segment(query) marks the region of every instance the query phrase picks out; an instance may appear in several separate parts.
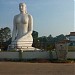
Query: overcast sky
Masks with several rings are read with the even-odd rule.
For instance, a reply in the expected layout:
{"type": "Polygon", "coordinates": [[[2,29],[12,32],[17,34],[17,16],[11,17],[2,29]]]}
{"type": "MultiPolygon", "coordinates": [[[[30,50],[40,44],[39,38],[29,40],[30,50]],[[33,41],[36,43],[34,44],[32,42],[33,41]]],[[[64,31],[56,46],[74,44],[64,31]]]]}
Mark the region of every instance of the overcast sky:
{"type": "Polygon", "coordinates": [[[5,27],[7,26],[11,28],[12,31],[13,25],[13,19],[14,15],[19,14],[19,9],[18,9],[19,7],[18,6],[20,2],[25,2],[27,6],[27,9],[28,13],[32,15],[34,20],[34,30],[37,31],[38,31],[40,37],[41,36],[47,36],[51,34],[54,36],[61,34],[65,34],[63,35],[69,34],[69,32],[74,31],[74,1],[72,0],[0,0],[0,27],[5,27]]]}

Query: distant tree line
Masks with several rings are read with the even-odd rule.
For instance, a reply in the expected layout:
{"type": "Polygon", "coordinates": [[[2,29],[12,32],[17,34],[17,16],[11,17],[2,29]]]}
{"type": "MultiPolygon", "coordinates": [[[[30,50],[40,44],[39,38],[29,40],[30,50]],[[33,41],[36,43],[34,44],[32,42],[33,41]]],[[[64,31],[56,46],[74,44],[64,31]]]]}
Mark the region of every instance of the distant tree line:
{"type": "Polygon", "coordinates": [[[54,37],[50,34],[51,35],[47,36],[38,37],[38,32],[34,31],[33,34],[33,40],[34,38],[33,45],[34,47],[43,49],[44,50],[50,50],[55,49],[55,43],[57,43],[65,39],[66,39],[66,35],[61,34],[55,37],[54,37]]]}
{"type": "MultiPolygon", "coordinates": [[[[45,50],[51,50],[55,48],[55,43],[59,43],[58,42],[63,40],[67,37],[65,35],[61,34],[55,37],[54,38],[51,34],[48,36],[44,36],[38,37],[38,32],[37,31],[33,31],[32,35],[33,37],[33,46],[32,44],[33,47],[45,50]]],[[[11,36],[11,29],[8,27],[4,27],[6,28],[1,28],[0,31],[0,49],[5,50],[7,50],[8,46],[11,42],[12,37],[11,36]]]]}

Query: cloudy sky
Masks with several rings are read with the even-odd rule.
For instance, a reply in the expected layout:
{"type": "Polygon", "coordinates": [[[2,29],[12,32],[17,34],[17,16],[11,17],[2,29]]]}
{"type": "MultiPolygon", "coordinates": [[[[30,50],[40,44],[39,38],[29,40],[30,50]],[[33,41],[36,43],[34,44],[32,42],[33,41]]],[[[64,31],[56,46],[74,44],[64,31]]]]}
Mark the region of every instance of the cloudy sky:
{"type": "Polygon", "coordinates": [[[40,37],[41,36],[47,36],[51,34],[54,36],[61,34],[65,34],[63,35],[69,34],[69,32],[74,31],[74,0],[0,0],[0,27],[5,27],[7,26],[11,28],[12,31],[13,25],[13,19],[14,15],[19,14],[19,11],[18,6],[20,2],[25,2],[27,6],[27,10],[29,14],[30,13],[33,17],[34,21],[34,30],[37,31],[38,31],[40,37]]]}

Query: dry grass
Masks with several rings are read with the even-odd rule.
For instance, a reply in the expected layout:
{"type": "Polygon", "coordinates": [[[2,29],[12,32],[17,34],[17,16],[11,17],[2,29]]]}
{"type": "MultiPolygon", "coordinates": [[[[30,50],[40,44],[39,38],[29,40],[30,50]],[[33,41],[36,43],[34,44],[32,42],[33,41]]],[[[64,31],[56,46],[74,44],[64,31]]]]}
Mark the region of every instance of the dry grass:
{"type": "Polygon", "coordinates": [[[19,62],[0,62],[0,75],[75,75],[75,71],[74,73],[75,69],[75,64],[73,63],[33,63],[19,62]]]}

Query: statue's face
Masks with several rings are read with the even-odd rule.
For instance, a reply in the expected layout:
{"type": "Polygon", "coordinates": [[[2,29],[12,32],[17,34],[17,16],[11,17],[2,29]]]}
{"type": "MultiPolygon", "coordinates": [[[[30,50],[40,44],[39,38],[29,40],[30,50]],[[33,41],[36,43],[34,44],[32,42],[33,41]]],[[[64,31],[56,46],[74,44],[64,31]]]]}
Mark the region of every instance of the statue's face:
{"type": "Polygon", "coordinates": [[[24,3],[20,3],[19,6],[19,10],[22,12],[26,11],[26,5],[24,3]]]}

